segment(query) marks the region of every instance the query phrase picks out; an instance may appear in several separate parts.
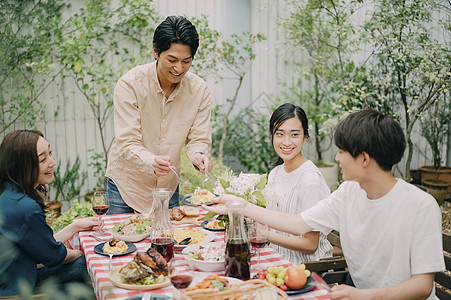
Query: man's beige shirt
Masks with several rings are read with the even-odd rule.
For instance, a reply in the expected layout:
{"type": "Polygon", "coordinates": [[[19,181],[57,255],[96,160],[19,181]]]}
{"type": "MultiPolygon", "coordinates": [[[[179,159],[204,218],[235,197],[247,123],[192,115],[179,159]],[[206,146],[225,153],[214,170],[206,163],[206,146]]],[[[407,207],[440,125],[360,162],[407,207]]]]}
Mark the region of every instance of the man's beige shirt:
{"type": "Polygon", "coordinates": [[[188,71],[167,100],[156,75],[156,62],[136,67],[129,71],[119,79],[114,91],[114,125],[115,137],[109,155],[106,176],[113,180],[126,204],[142,213],[148,213],[152,207],[152,188],[169,188],[174,192],[179,182],[172,172],[165,176],[157,177],[154,173],[152,165],[155,156],[170,155],[172,163],[180,173],[180,152],[186,141],[185,153],[190,158],[197,152],[204,152],[209,150],[211,145],[211,127],[210,123],[211,109],[210,93],[205,81],[188,71]]]}

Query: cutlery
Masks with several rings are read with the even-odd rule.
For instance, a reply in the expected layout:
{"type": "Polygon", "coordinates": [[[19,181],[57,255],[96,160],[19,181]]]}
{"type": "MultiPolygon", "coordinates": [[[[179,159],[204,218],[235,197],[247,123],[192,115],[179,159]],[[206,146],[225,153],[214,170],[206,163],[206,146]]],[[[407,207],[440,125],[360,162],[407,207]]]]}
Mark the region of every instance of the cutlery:
{"type": "Polygon", "coordinates": [[[149,293],[145,293],[143,297],[142,296],[142,300],[150,300],[150,294],[149,293]]]}
{"type": "Polygon", "coordinates": [[[94,235],[89,235],[89,237],[91,237],[99,241],[105,242],[109,241],[98,237],[94,235]]]}
{"type": "Polygon", "coordinates": [[[313,280],[314,278],[315,285],[328,291],[330,290],[330,286],[325,282],[323,278],[316,273],[314,271],[312,274],[313,280]]]}
{"type": "Polygon", "coordinates": [[[181,245],[188,245],[192,238],[190,237],[188,237],[184,239],[178,243],[176,244],[181,245]]]}
{"type": "Polygon", "coordinates": [[[172,166],[169,166],[169,167],[171,170],[176,176],[179,180],[181,182],[185,184],[191,185],[193,184],[189,182],[185,180],[184,180],[180,177],[172,166]]]}
{"type": "Polygon", "coordinates": [[[202,182],[205,183],[210,179],[210,178],[207,172],[204,173],[206,177],[204,181],[202,182]]]}
{"type": "Polygon", "coordinates": [[[108,252],[109,256],[109,270],[111,270],[112,266],[112,260],[113,254],[109,253],[108,252]]]}

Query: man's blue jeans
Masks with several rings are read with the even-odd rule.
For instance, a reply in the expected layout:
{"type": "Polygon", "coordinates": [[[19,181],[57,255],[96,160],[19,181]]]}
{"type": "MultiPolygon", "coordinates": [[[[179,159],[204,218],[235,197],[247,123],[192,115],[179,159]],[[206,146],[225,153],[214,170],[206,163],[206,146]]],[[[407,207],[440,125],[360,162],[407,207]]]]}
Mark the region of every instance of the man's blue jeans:
{"type": "MultiPolygon", "coordinates": [[[[110,202],[110,206],[107,214],[109,215],[113,214],[132,213],[134,212],[134,209],[128,206],[123,199],[114,182],[110,178],[106,178],[106,192],[110,202]]],[[[178,185],[175,191],[169,202],[169,208],[176,207],[174,206],[179,206],[179,187],[178,185]]]]}

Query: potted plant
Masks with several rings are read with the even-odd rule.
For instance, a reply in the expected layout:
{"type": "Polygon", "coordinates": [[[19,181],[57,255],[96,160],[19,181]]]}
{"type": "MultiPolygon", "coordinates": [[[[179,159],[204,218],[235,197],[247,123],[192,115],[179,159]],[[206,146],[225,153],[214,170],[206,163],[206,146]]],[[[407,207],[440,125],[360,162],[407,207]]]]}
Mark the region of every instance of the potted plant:
{"type": "Polygon", "coordinates": [[[445,97],[444,101],[437,101],[434,105],[428,112],[426,116],[421,120],[422,130],[422,134],[426,139],[431,147],[432,153],[433,166],[424,166],[419,169],[422,173],[421,178],[421,183],[428,188],[430,193],[435,197],[439,204],[441,204],[445,198],[450,198],[451,178],[451,167],[442,167],[442,151],[443,145],[449,134],[449,114],[451,111],[451,101],[445,97]]]}
{"type": "Polygon", "coordinates": [[[61,171],[61,162],[59,162],[54,171],[54,181],[49,187],[49,195],[54,195],[46,202],[47,208],[46,212],[47,216],[47,222],[50,224],[61,215],[61,210],[63,203],[62,201],[69,201],[80,195],[81,189],[87,177],[87,172],[80,172],[80,160],[78,156],[72,166],[70,160],[68,160],[64,173],[61,171]]]}

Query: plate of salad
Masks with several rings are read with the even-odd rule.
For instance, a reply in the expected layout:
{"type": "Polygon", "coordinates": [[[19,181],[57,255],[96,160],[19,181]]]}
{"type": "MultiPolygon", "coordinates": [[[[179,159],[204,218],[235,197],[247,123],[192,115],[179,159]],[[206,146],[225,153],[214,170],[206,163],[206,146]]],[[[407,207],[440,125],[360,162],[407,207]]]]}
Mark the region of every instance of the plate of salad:
{"type": "Polygon", "coordinates": [[[122,280],[120,272],[121,266],[111,270],[109,274],[109,279],[118,287],[131,290],[150,290],[165,287],[171,284],[170,280],[169,280],[168,276],[161,275],[157,276],[149,276],[138,280],[132,283],[127,283],[122,280]]]}
{"type": "Polygon", "coordinates": [[[115,239],[122,240],[128,242],[137,242],[142,240],[146,238],[150,235],[152,223],[152,219],[143,217],[142,215],[134,215],[126,220],[113,226],[111,230],[112,235],[115,239]]]}

